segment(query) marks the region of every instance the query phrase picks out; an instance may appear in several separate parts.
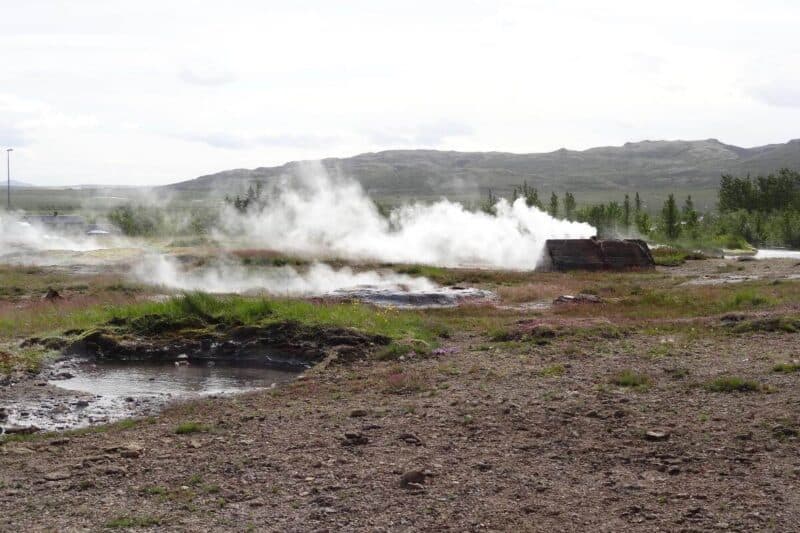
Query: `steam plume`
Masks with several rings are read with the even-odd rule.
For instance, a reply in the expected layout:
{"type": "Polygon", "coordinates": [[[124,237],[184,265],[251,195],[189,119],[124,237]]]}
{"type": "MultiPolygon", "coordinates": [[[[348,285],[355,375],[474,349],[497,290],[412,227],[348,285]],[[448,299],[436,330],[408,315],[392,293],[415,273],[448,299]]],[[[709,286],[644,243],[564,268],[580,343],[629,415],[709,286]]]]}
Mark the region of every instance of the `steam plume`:
{"type": "Polygon", "coordinates": [[[550,238],[579,238],[592,236],[597,232],[588,224],[557,220],[541,210],[527,206],[522,198],[512,204],[502,199],[496,204],[496,216],[467,210],[460,204],[442,200],[430,205],[417,203],[402,206],[394,210],[387,219],[380,215],[376,207],[356,181],[330,177],[320,163],[306,163],[295,180],[284,179],[263,210],[243,216],[231,209],[223,219],[223,228],[228,235],[240,235],[249,244],[312,257],[335,257],[353,260],[372,260],[391,262],[423,263],[444,266],[481,266],[499,268],[533,269],[541,259],[545,241],[550,238]]]}

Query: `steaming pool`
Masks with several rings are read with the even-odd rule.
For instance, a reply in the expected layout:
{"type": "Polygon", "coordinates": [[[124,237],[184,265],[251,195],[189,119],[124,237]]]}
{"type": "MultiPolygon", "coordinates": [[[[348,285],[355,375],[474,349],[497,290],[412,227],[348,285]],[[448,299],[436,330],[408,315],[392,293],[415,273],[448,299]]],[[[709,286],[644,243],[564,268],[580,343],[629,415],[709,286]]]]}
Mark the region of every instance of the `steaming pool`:
{"type": "Polygon", "coordinates": [[[171,402],[209,396],[234,394],[269,388],[291,381],[300,372],[263,367],[222,365],[208,366],[177,366],[173,363],[159,364],[140,362],[109,362],[97,363],[82,361],[57,368],[49,381],[37,383],[21,400],[0,403],[6,410],[8,419],[0,422],[0,426],[35,427],[46,431],[74,429],[97,424],[111,423],[126,418],[154,414],[171,402]]]}

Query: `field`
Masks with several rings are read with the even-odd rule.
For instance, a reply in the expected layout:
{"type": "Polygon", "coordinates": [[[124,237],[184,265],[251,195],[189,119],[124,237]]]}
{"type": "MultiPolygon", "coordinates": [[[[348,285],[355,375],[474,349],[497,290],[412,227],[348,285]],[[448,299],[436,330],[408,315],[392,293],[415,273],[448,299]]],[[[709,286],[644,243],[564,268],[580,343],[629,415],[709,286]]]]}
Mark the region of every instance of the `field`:
{"type": "Polygon", "coordinates": [[[0,268],[0,361],[5,377],[0,403],[19,391],[41,389],[36,373],[55,357],[47,342],[72,338],[64,331],[102,328],[107,334],[154,344],[166,330],[173,336],[293,323],[325,336],[334,327],[387,339],[386,343],[316,365],[287,386],[231,397],[222,396],[176,404],[160,414],[65,433],[10,436],[0,443],[0,509],[7,529],[269,530],[274,531],[373,530],[395,531],[454,530],[519,531],[792,530],[800,520],[796,486],[800,472],[797,445],[800,428],[797,347],[800,329],[800,268],[794,260],[743,261],[710,259],[647,272],[611,273],[537,273],[447,269],[408,265],[387,267],[447,283],[495,290],[498,301],[447,309],[390,310],[320,299],[302,301],[196,295],[154,300],[157,290],[128,282],[115,268],[99,273],[15,266],[0,268]],[[594,295],[581,303],[552,304],[565,293],[594,295]],[[52,286],[64,299],[42,302],[41,295],[52,286]]]}

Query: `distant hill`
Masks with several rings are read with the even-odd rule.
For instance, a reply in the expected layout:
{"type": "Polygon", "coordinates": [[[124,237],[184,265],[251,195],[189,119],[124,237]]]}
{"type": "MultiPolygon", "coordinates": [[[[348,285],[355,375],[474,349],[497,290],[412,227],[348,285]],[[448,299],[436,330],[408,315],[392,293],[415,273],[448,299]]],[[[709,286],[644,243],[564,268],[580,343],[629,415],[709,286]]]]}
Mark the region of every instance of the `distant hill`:
{"type": "MultiPolygon", "coordinates": [[[[10,182],[10,188],[28,188],[35,187],[34,185],[24,182],[17,181],[12,179],[10,182]]],[[[0,183],[0,189],[7,189],[7,182],[4,178],[0,183]]]]}
{"type": "MultiPolygon", "coordinates": [[[[578,151],[562,149],[553,152],[536,154],[520,154],[497,152],[463,152],[424,150],[395,150],[363,154],[348,158],[330,158],[322,161],[326,168],[357,178],[372,196],[422,196],[439,195],[460,196],[493,190],[502,194],[525,181],[541,191],[616,191],[677,189],[682,190],[707,190],[717,187],[721,173],[744,174],[771,173],[783,167],[800,169],[800,140],[752,148],[743,148],[725,144],[715,139],[695,141],[643,141],[616,147],[601,147],[578,151]]],[[[167,186],[172,189],[188,191],[237,190],[256,180],[267,180],[296,171],[298,162],[291,162],[281,166],[230,170],[167,186]]]]}

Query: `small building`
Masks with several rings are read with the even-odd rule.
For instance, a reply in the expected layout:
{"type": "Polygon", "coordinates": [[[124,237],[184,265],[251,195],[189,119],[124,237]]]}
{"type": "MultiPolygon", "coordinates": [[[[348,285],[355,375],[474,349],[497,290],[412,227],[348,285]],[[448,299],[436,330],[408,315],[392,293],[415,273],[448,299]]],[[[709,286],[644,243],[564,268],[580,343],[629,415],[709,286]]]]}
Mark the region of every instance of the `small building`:
{"type": "Polygon", "coordinates": [[[655,263],[646,242],[636,239],[627,239],[621,240],[592,238],[590,239],[555,239],[547,240],[545,246],[545,252],[541,268],[545,270],[567,271],[572,270],[606,270],[647,269],[654,268],[655,263]]]}

